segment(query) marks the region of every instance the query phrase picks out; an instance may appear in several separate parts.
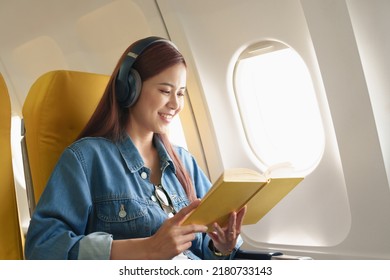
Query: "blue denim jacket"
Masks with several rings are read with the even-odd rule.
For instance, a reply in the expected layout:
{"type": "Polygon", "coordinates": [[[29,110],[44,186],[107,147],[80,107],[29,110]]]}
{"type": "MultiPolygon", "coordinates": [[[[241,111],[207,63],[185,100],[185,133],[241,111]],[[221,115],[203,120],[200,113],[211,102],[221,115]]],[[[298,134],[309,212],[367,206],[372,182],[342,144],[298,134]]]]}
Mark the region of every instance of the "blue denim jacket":
{"type": "MultiPolygon", "coordinates": [[[[149,237],[157,231],[167,216],[158,203],[152,197],[154,193],[154,185],[149,181],[150,170],[145,166],[141,156],[129,137],[118,143],[114,143],[104,138],[84,138],[74,143],[64,151],[52,174],[35,210],[31,220],[27,235],[25,247],[25,255],[27,259],[109,259],[112,240],[134,238],[149,237]]],[[[175,167],[165,148],[156,136],[154,141],[159,154],[162,173],[161,183],[169,195],[177,212],[190,203],[175,174],[175,167]]],[[[178,147],[177,151],[192,180],[199,198],[203,197],[210,187],[210,182],[198,166],[194,158],[184,149],[178,147]]],[[[210,238],[205,234],[198,233],[189,250],[184,253],[189,259],[219,259],[207,248],[210,238]]]]}

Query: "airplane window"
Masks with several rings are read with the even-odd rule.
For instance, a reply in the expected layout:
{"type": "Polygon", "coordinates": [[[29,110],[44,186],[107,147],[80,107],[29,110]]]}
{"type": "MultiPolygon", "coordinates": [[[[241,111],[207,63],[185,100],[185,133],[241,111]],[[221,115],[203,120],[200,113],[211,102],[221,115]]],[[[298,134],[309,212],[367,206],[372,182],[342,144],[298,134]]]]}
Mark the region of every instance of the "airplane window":
{"type": "Polygon", "coordinates": [[[322,123],[310,74],[303,60],[294,50],[279,42],[266,41],[252,46],[244,51],[239,58],[235,70],[235,91],[243,124],[248,142],[252,150],[261,163],[266,167],[282,163],[289,163],[298,171],[308,173],[316,167],[323,153],[325,143],[322,123]]]}

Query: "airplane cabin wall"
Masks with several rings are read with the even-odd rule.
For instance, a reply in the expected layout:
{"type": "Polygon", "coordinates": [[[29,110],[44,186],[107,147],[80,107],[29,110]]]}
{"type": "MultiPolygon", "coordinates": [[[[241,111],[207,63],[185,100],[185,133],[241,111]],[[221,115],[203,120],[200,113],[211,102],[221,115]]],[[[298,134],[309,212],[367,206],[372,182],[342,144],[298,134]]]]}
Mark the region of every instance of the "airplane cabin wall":
{"type": "Polygon", "coordinates": [[[14,114],[21,116],[21,112],[24,100],[33,82],[41,75],[51,70],[64,69],[110,74],[123,51],[134,41],[143,37],[152,35],[150,27],[155,21],[153,34],[167,36],[154,2],[150,6],[146,12],[141,10],[135,1],[121,0],[99,0],[97,1],[25,1],[21,2],[7,1],[2,2],[0,13],[3,23],[0,28],[1,40],[1,51],[0,60],[7,82],[11,85],[13,110],[14,114]],[[157,24],[160,28],[156,28],[157,24]]]}
{"type": "MultiPolygon", "coordinates": [[[[262,220],[256,225],[243,228],[243,237],[248,248],[272,248],[297,254],[307,254],[316,258],[390,258],[389,242],[390,224],[387,219],[390,208],[390,192],[380,141],[377,130],[385,127],[376,122],[360,57],[359,49],[349,13],[348,5],[354,5],[355,10],[364,9],[361,2],[306,0],[298,1],[268,0],[226,1],[199,1],[157,0],[170,37],[177,42],[195,69],[194,77],[201,91],[189,91],[208,163],[211,179],[215,180],[224,168],[237,167],[247,167],[264,171],[262,166],[251,153],[243,133],[232,85],[234,64],[241,51],[253,43],[265,40],[281,41],[295,50],[302,56],[311,73],[323,122],[326,140],[323,157],[313,172],[307,175],[306,179],[262,220]]],[[[381,2],[370,1],[370,4],[380,6],[381,2]]]]}
{"type": "Polygon", "coordinates": [[[387,30],[390,25],[390,19],[388,15],[390,11],[390,2],[385,0],[368,1],[362,0],[348,0],[347,2],[356,39],[363,69],[366,80],[374,115],[387,173],[389,181],[390,175],[390,131],[388,128],[390,121],[390,80],[388,79],[390,71],[390,56],[387,54],[390,47],[390,32],[387,30]]]}
{"type": "MultiPolygon", "coordinates": [[[[382,128],[382,120],[375,119],[372,103],[372,98],[381,92],[369,92],[366,77],[360,57],[364,54],[363,49],[359,48],[356,37],[360,30],[352,24],[348,7],[353,6],[357,9],[365,8],[360,1],[360,7],[355,1],[335,1],[329,2],[304,0],[302,2],[318,60],[331,110],[349,196],[349,203],[352,216],[352,225],[348,238],[339,245],[340,249],[354,255],[358,255],[389,258],[390,243],[387,239],[390,228],[387,213],[389,213],[389,190],[388,175],[384,164],[386,155],[381,148],[378,130],[382,128]]],[[[370,2],[370,6],[379,6],[380,2],[370,2]]],[[[356,16],[355,22],[360,20],[356,16]]]]}

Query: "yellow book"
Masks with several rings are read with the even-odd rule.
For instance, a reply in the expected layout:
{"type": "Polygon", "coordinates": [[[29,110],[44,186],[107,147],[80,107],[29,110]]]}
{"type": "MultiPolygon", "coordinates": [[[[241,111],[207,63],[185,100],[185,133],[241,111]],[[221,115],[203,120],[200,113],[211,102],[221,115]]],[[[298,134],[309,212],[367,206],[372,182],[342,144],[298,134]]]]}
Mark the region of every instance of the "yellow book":
{"type": "Polygon", "coordinates": [[[265,215],[281,200],[297,185],[304,179],[302,178],[268,178],[264,175],[252,170],[243,168],[229,169],[223,172],[204,197],[198,207],[184,220],[183,225],[196,224],[207,225],[211,231],[213,222],[216,222],[222,227],[227,224],[229,215],[234,211],[238,212],[242,208],[247,204],[247,212],[243,221],[243,225],[255,224],[265,215]]]}

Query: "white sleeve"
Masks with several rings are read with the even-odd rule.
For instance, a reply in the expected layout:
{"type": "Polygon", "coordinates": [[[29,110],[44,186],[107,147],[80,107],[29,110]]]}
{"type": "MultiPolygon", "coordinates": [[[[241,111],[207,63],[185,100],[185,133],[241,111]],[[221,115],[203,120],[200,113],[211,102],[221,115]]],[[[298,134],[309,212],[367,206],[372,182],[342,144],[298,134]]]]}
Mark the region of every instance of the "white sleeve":
{"type": "Polygon", "coordinates": [[[104,260],[110,260],[112,242],[113,240],[112,235],[107,233],[101,232],[96,232],[85,236],[79,242],[79,249],[78,260],[91,260],[95,259],[104,260]]]}

